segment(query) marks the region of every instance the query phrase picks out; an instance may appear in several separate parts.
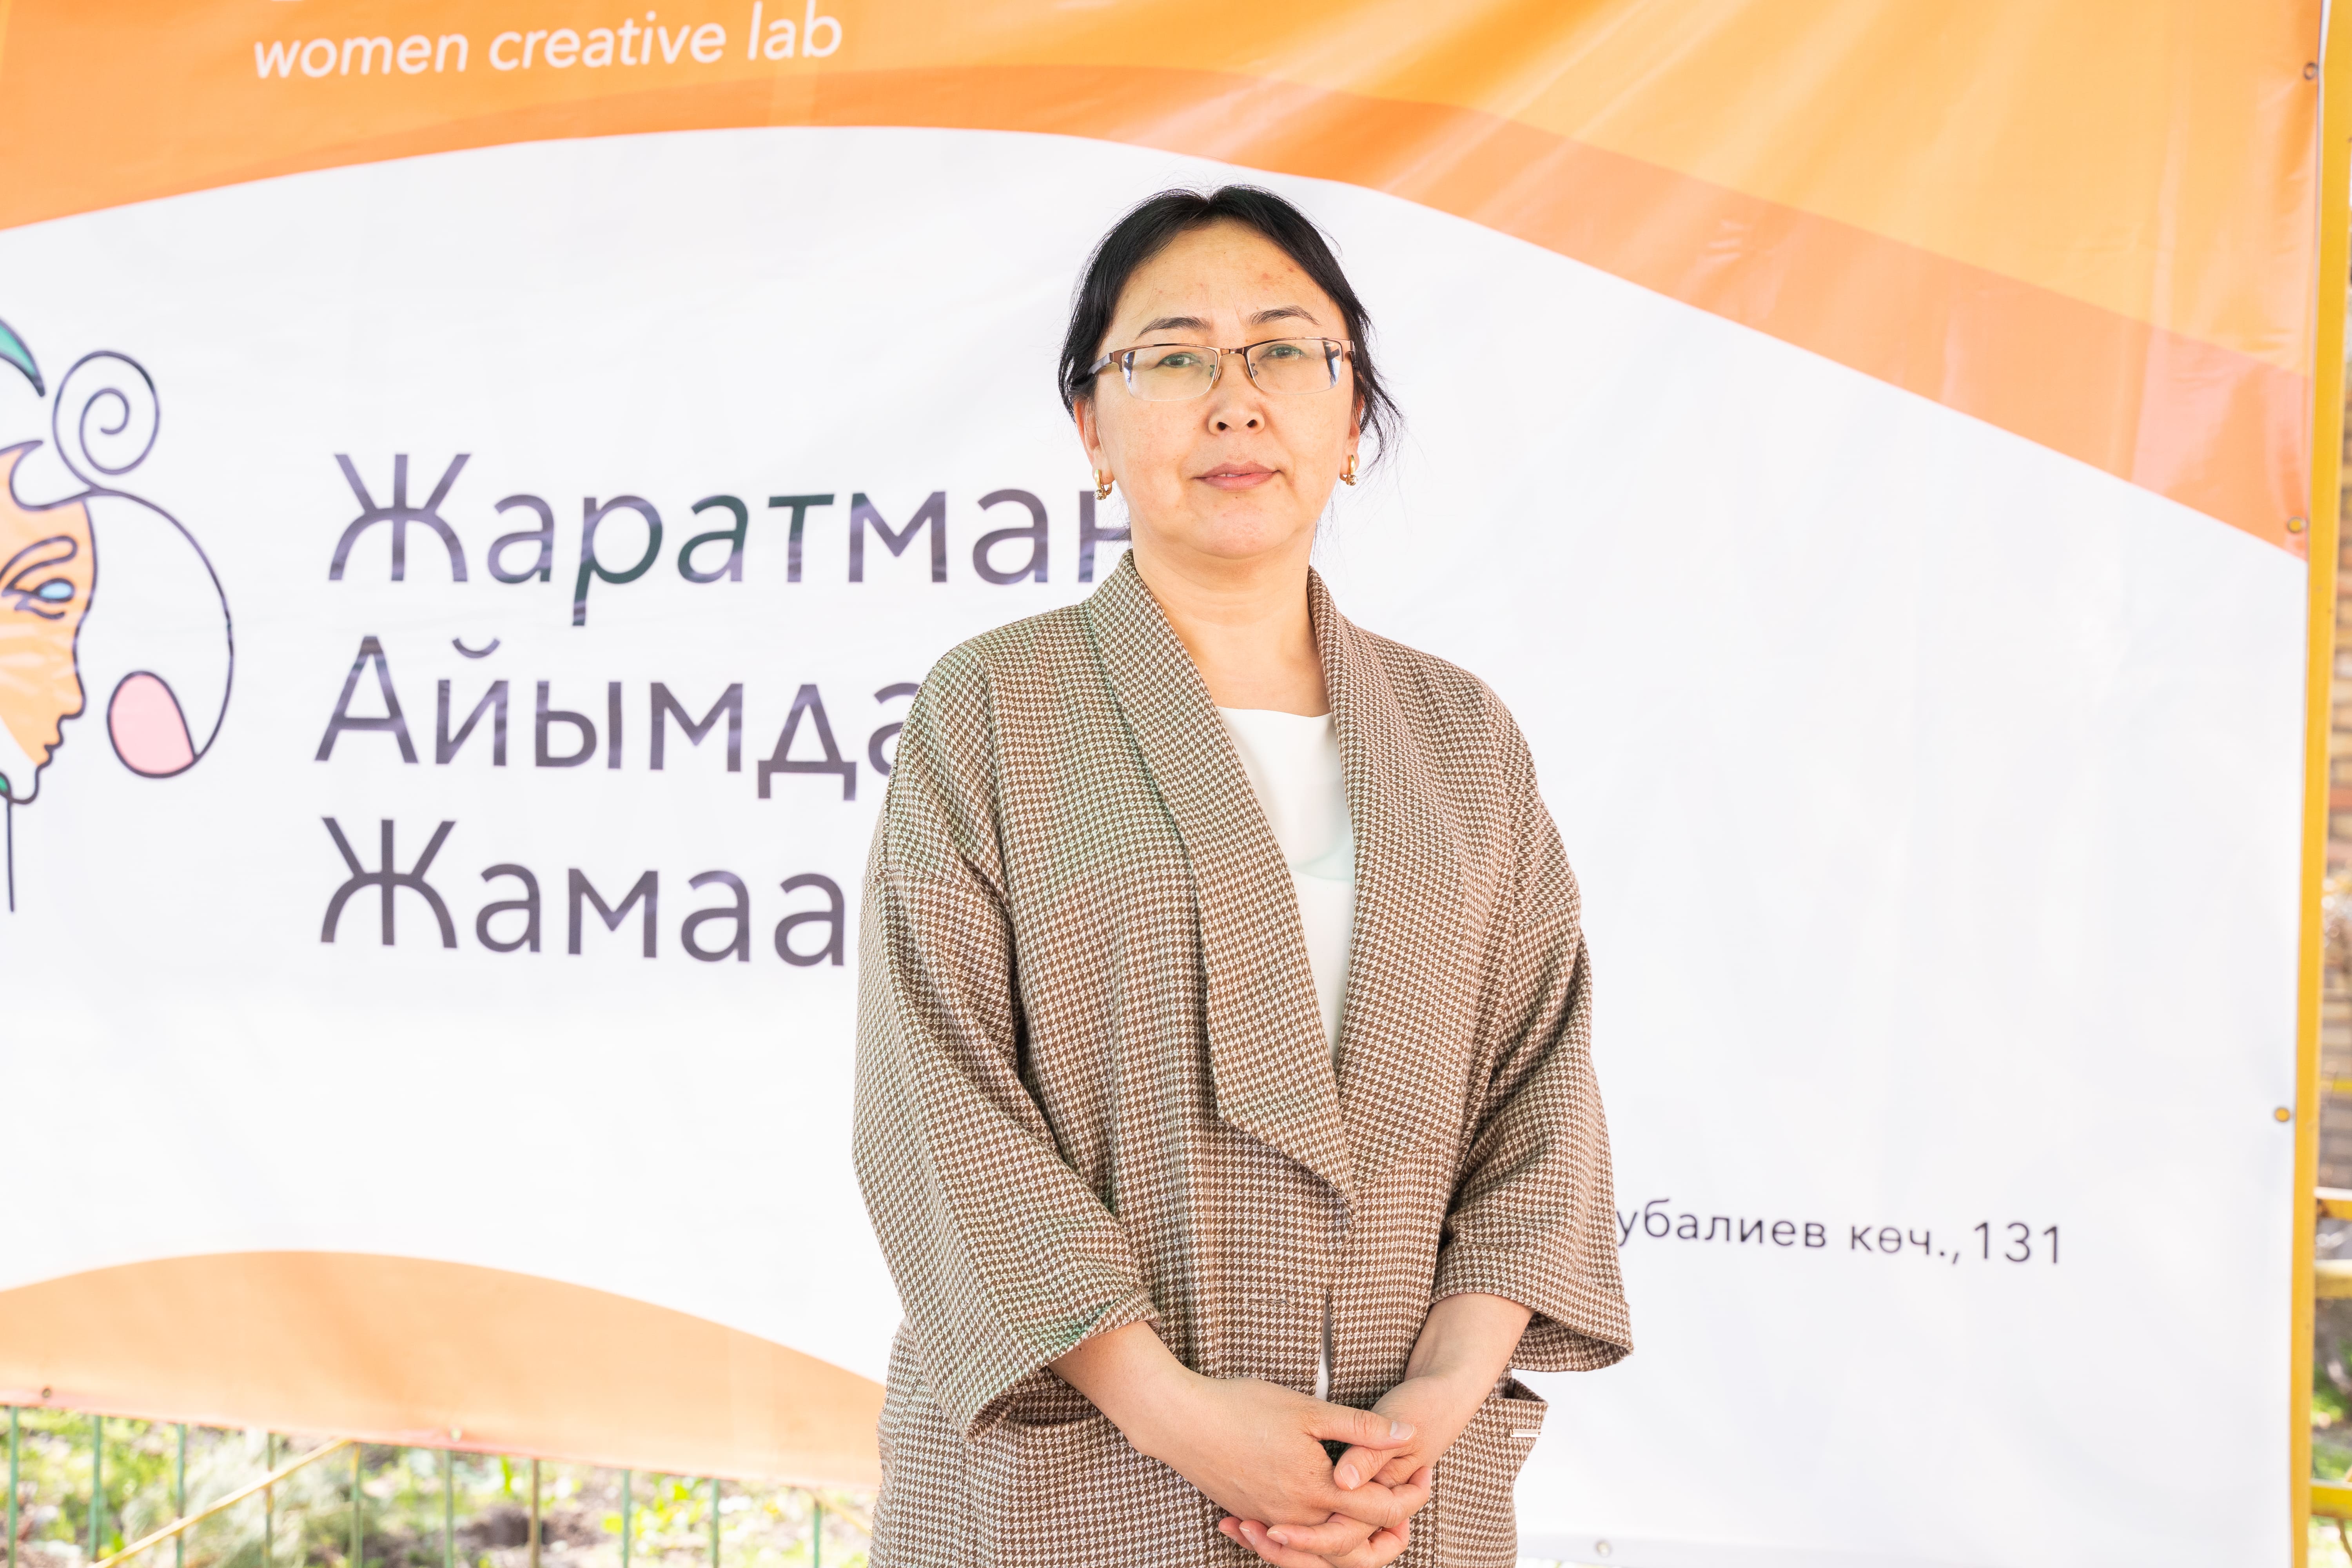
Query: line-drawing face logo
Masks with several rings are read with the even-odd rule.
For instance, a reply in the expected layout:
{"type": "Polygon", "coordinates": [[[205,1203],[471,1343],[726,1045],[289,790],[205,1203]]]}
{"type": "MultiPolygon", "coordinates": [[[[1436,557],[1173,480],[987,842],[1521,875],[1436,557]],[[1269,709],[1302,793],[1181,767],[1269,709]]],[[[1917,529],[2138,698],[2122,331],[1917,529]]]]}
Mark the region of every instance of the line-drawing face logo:
{"type": "MultiPolygon", "coordinates": [[[[14,909],[14,814],[40,793],[42,773],[66,742],[66,723],[85,714],[91,685],[104,693],[106,731],[116,756],[134,775],[159,780],[187,772],[211,749],[225,719],[234,667],[233,625],[217,574],[193,533],[167,510],[119,487],[152,451],[159,428],[159,400],[146,370],[124,354],[99,351],[73,364],[49,400],[50,445],[65,493],[48,500],[26,500],[21,482],[44,442],[35,438],[0,447],[0,795],[8,818],[8,903],[14,909]]],[[[32,355],[20,338],[0,321],[0,359],[22,372],[38,395],[47,391],[32,355]]]]}

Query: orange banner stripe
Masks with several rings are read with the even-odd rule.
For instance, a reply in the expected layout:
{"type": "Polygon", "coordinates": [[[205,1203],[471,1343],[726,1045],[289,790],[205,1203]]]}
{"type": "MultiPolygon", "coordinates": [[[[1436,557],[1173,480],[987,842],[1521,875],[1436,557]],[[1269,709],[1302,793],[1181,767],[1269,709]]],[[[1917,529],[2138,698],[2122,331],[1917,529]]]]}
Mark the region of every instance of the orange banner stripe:
{"type": "Polygon", "coordinates": [[[398,1257],[273,1251],[178,1258],[110,1268],[0,1292],[0,1401],[202,1424],[330,1433],[377,1442],[502,1453],[679,1474],[866,1487],[879,1483],[876,1430],[883,1391],[870,1380],[790,1349],[706,1321],[606,1292],[508,1271],[398,1257]]]}
{"type": "Polygon", "coordinates": [[[2306,472],[2307,376],[2056,292],[1831,219],[1479,110],[1377,98],[1229,73],[1074,65],[1007,65],[795,74],[577,98],[297,146],[272,156],[200,166],[175,159],[107,174],[121,190],[23,188],[0,216],[17,222],[62,211],[350,163],[530,140],[758,125],[910,126],[1037,132],[1113,141],[1382,190],[1522,238],[1969,414],[2300,553],[2303,536],[2290,531],[2306,472]]]}

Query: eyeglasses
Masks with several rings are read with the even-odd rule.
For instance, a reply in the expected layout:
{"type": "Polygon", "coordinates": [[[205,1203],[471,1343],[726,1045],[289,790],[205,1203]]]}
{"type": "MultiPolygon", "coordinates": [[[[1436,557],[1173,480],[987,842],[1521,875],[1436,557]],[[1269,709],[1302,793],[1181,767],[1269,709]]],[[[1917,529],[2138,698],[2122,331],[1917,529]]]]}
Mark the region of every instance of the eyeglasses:
{"type": "Polygon", "coordinates": [[[1288,338],[1265,341],[1233,350],[1189,343],[1151,343],[1104,355],[1087,370],[1088,379],[1117,363],[1130,392],[1146,401],[1181,402],[1203,395],[1218,382],[1224,355],[1238,355],[1251,381],[1263,391],[1283,395],[1320,393],[1338,385],[1340,364],[1352,355],[1352,342],[1321,338],[1288,338]]]}

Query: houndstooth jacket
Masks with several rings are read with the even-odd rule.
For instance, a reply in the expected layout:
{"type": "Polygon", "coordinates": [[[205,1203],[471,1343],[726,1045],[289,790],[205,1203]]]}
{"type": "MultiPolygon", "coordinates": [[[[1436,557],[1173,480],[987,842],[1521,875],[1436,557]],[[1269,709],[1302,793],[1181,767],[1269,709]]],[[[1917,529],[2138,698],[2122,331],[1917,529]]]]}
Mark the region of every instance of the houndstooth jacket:
{"type": "MultiPolygon", "coordinates": [[[[1149,1568],[1255,1563],[1213,1528],[1222,1511],[1172,1471],[1143,1455],[1045,1364],[1089,1335],[1142,1320],[1192,1369],[1313,1391],[1328,1302],[1332,1400],[1368,1406],[1397,1381],[1433,1300],[1491,1291],[1534,1309],[1513,1364],[1538,1371],[1600,1368],[1629,1353],[1603,1114],[1589,1057],[1590,980],[1575,886],[1513,720],[1475,677],[1349,624],[1310,575],[1311,616],[1334,712],[1357,847],[1357,906],[1335,1077],[1286,866],[1200,676],[1129,558],[1087,601],[991,632],[951,651],[924,681],[904,727],[864,889],[855,1148],[866,1203],[906,1308],[888,1373],[873,1558],[878,1568],[1149,1568]]],[[[1504,1568],[1516,1559],[1512,1484],[1546,1406],[1507,1376],[1440,1463],[1404,1563],[1504,1568]]]]}

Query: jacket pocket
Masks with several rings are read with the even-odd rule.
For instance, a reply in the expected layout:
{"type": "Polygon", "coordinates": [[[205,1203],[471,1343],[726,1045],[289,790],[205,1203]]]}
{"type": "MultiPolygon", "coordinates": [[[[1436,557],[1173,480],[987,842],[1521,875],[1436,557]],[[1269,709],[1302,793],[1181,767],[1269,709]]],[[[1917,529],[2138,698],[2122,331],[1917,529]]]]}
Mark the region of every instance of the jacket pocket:
{"type": "Polygon", "coordinates": [[[1528,1450],[1541,1435],[1549,1404],[1515,1377],[1507,1375],[1501,1385],[1485,1403],[1499,1410],[1507,1440],[1514,1454],[1511,1463],[1514,1479],[1528,1450]]]}
{"type": "Polygon", "coordinates": [[[1187,1568],[1224,1560],[1225,1542],[1214,1529],[1220,1512],[1178,1475],[1132,1448],[1111,1422],[1087,1405],[1086,1415],[1041,1421],[1012,1414],[967,1441],[958,1513],[969,1525],[954,1558],[939,1568],[1032,1568],[1049,1563],[1122,1564],[1124,1568],[1187,1568]]]}
{"type": "Polygon", "coordinates": [[[1448,1568],[1511,1568],[1517,1562],[1516,1512],[1512,1492],[1516,1479],[1543,1426],[1549,1404],[1514,1377],[1506,1377],[1486,1399],[1438,1466],[1435,1479],[1436,1561],[1448,1568]]]}

